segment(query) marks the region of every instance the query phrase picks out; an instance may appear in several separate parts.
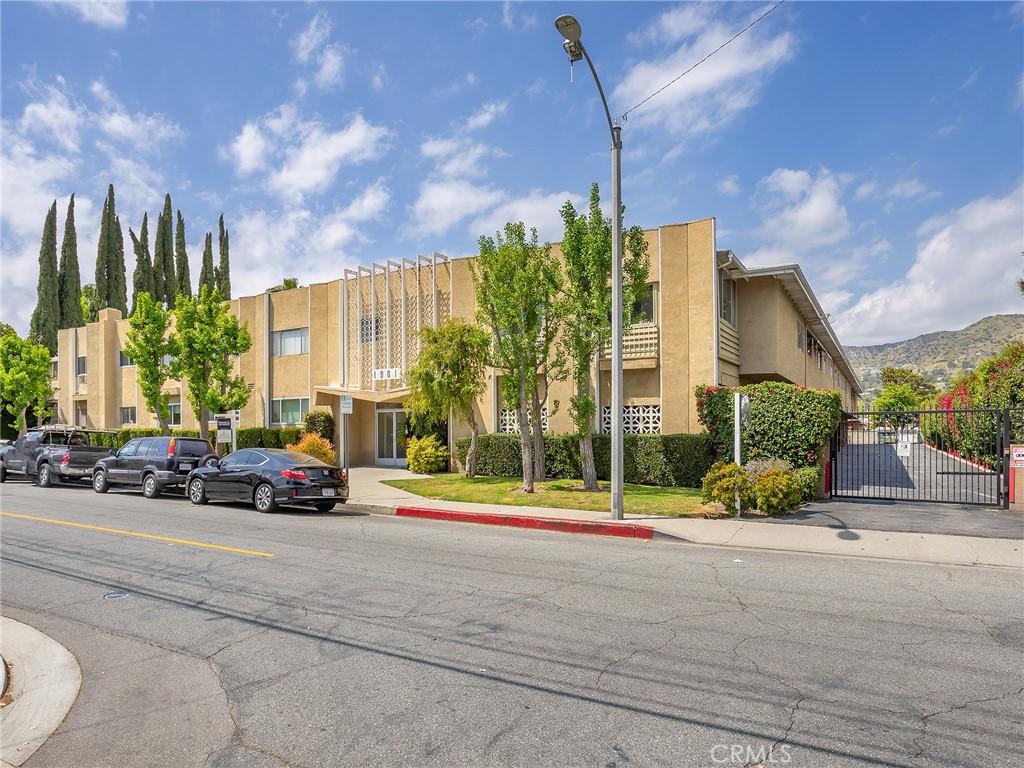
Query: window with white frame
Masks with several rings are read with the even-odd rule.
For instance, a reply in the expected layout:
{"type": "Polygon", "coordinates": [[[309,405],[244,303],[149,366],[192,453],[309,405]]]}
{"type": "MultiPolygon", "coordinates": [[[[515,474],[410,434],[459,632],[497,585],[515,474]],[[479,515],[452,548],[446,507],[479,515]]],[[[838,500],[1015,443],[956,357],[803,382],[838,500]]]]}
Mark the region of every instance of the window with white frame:
{"type": "Polygon", "coordinates": [[[169,411],[168,426],[181,426],[181,402],[171,402],[168,406],[169,411]]]}
{"type": "Polygon", "coordinates": [[[77,356],[76,361],[76,375],[83,375],[87,373],[87,357],[83,355],[81,356],[77,356]]]}
{"type": "Polygon", "coordinates": [[[720,318],[735,326],[736,324],[736,286],[735,282],[725,270],[719,270],[720,281],[719,300],[720,305],[719,310],[720,318]]]}
{"type": "Polygon", "coordinates": [[[309,398],[276,398],[272,400],[271,413],[273,424],[297,424],[303,421],[309,409],[309,398]]]}
{"type": "Polygon", "coordinates": [[[134,366],[134,363],[131,358],[124,350],[119,350],[119,363],[120,367],[127,367],[134,366]]]}
{"type": "Polygon", "coordinates": [[[120,421],[121,424],[136,424],[136,418],[137,410],[135,406],[127,406],[125,407],[120,407],[119,411],[120,421]]]}
{"type": "Polygon", "coordinates": [[[805,328],[802,322],[798,320],[797,323],[797,347],[800,351],[804,349],[805,339],[805,328]]]}
{"type": "Polygon", "coordinates": [[[272,355],[279,356],[305,354],[309,352],[309,344],[308,327],[289,329],[289,330],[274,331],[272,335],[272,355]]]}
{"type": "Polygon", "coordinates": [[[51,359],[50,364],[49,374],[51,379],[55,379],[58,375],[58,358],[55,357],[51,359]]]}

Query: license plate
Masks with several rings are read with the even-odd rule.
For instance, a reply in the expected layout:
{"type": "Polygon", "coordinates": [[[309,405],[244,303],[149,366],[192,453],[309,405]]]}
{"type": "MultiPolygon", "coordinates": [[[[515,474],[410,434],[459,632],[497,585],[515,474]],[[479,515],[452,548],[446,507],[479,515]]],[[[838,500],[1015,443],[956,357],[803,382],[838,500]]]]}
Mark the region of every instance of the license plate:
{"type": "Polygon", "coordinates": [[[322,489],[322,496],[335,496],[335,489],[327,487],[322,489]]]}
{"type": "Polygon", "coordinates": [[[190,470],[194,467],[192,463],[181,463],[180,465],[180,469],[183,470],[190,470]]]}

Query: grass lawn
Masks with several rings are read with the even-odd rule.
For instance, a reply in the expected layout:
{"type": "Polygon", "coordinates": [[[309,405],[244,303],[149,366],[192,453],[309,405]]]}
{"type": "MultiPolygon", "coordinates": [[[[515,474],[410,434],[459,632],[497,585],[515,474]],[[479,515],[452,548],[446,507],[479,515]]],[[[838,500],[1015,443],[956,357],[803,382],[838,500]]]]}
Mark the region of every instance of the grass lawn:
{"type": "MultiPolygon", "coordinates": [[[[609,483],[601,483],[601,492],[583,492],[581,480],[554,480],[536,484],[538,490],[533,495],[516,492],[522,481],[514,478],[480,477],[470,480],[458,473],[445,473],[422,479],[386,480],[385,484],[428,498],[437,500],[602,511],[607,511],[610,505],[609,483]]],[[[672,516],[687,516],[695,514],[701,502],[700,489],[660,487],[626,484],[624,490],[625,513],[672,516]]]]}

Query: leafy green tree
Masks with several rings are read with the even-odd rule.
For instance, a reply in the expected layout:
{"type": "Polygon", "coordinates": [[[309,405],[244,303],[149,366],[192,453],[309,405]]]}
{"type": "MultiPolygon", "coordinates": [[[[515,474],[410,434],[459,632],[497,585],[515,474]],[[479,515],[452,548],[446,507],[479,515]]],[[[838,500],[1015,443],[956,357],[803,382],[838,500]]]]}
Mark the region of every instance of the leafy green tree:
{"type": "Polygon", "coordinates": [[[83,322],[81,307],[81,285],[80,270],[77,251],[77,237],[74,214],[74,194],[71,194],[66,215],[59,270],[60,328],[70,328],[82,326],[83,322]]]}
{"type": "Polygon", "coordinates": [[[532,423],[535,440],[531,441],[530,411],[537,395],[538,371],[549,364],[551,345],[557,334],[557,298],[560,287],[560,271],[548,245],[539,246],[536,230],[532,228],[528,239],[525,224],[509,222],[493,239],[485,236],[479,239],[479,257],[470,266],[474,281],[478,322],[490,331],[492,339],[492,365],[502,372],[502,396],[506,405],[516,410],[519,420],[524,492],[533,493],[535,477],[534,450],[539,435],[541,448],[539,459],[543,460],[542,424],[539,417],[532,423]]]}
{"type": "Polygon", "coordinates": [[[299,287],[299,280],[295,277],[285,277],[280,284],[268,288],[267,291],[271,293],[294,289],[299,287]]]}
{"type": "Polygon", "coordinates": [[[180,209],[177,213],[175,237],[176,282],[178,295],[192,296],[190,269],[186,249],[184,221],[180,209]]]}
{"type": "MultiPolygon", "coordinates": [[[[598,183],[591,186],[589,214],[579,214],[568,200],[561,209],[564,226],[564,236],[561,246],[566,277],[562,303],[564,318],[563,340],[574,386],[570,410],[580,443],[584,489],[598,491],[597,476],[593,453],[593,421],[596,407],[591,374],[595,357],[610,339],[612,257],[612,222],[601,213],[598,183]]],[[[641,228],[634,226],[624,233],[623,284],[624,331],[633,321],[632,308],[645,294],[649,267],[646,241],[641,228]]]]}
{"type": "Polygon", "coordinates": [[[123,314],[127,314],[127,291],[123,245],[123,237],[117,215],[114,189],[111,183],[104,202],[101,220],[101,226],[97,252],[95,289],[100,308],[113,307],[121,310],[123,314]]]}
{"type": "Polygon", "coordinates": [[[873,409],[878,412],[884,412],[889,415],[885,417],[877,417],[876,421],[890,420],[896,426],[905,426],[911,422],[912,417],[902,415],[903,413],[918,410],[921,399],[909,384],[895,383],[884,387],[873,404],[873,409]]]}
{"type": "Polygon", "coordinates": [[[182,379],[187,385],[190,403],[199,422],[200,435],[205,439],[208,435],[208,421],[211,413],[225,412],[243,407],[249,398],[249,391],[244,379],[233,372],[232,356],[243,354],[251,347],[252,339],[247,329],[228,310],[218,291],[210,291],[204,288],[198,297],[181,296],[174,310],[175,322],[175,339],[177,354],[171,369],[172,376],[182,379]]]}
{"type": "Polygon", "coordinates": [[[169,332],[171,321],[171,312],[163,308],[162,304],[154,300],[147,290],[141,290],[136,297],[133,312],[129,320],[129,329],[123,349],[136,366],[138,384],[149,411],[155,414],[163,434],[169,434],[169,396],[163,392],[164,384],[170,376],[170,368],[166,361],[176,355],[176,340],[169,332]]]}
{"type": "Polygon", "coordinates": [[[882,369],[880,373],[880,381],[883,389],[894,385],[903,384],[909,386],[919,399],[934,396],[937,392],[936,386],[921,374],[909,368],[901,368],[888,366],[882,369]]]}
{"type": "Polygon", "coordinates": [[[4,322],[0,322],[0,336],[13,335],[17,336],[16,332],[12,325],[4,322]]]}
{"type": "Polygon", "coordinates": [[[201,270],[199,278],[199,289],[205,286],[212,291],[217,287],[215,269],[213,262],[212,239],[212,233],[207,232],[205,236],[201,270]]]}
{"type": "Polygon", "coordinates": [[[26,418],[28,407],[32,408],[38,420],[42,420],[48,412],[47,403],[53,393],[50,383],[50,368],[51,354],[45,345],[19,338],[16,334],[3,334],[0,338],[0,400],[7,412],[14,416],[19,434],[27,428],[26,418]]]}
{"type": "Polygon", "coordinates": [[[173,218],[170,195],[166,194],[163,210],[158,219],[155,237],[153,261],[154,287],[156,294],[154,298],[163,303],[169,308],[174,308],[177,294],[177,285],[172,234],[173,218]]]}
{"type": "Polygon", "coordinates": [[[136,260],[133,276],[132,309],[132,315],[139,303],[139,298],[142,293],[146,293],[153,297],[155,292],[153,286],[153,267],[149,247],[148,224],[148,214],[145,212],[138,237],[129,227],[129,234],[132,242],[136,260]]]}
{"type": "Polygon", "coordinates": [[[100,307],[95,285],[91,284],[86,284],[82,289],[80,302],[82,311],[83,321],[85,324],[96,322],[98,318],[100,307]]]}
{"type": "Polygon", "coordinates": [[[57,332],[60,325],[60,305],[58,287],[58,271],[56,249],[56,200],[49,209],[44,222],[39,258],[37,290],[37,304],[31,316],[29,338],[47,347],[51,355],[57,352],[57,332]]]}
{"type": "Polygon", "coordinates": [[[414,424],[434,425],[444,421],[451,412],[464,418],[470,426],[471,440],[466,459],[466,476],[472,478],[475,474],[479,429],[475,411],[476,400],[484,392],[486,371],[490,356],[490,336],[478,326],[454,317],[435,328],[425,326],[421,331],[422,347],[409,374],[411,392],[405,403],[410,412],[414,424]]]}
{"type": "Polygon", "coordinates": [[[223,298],[226,299],[231,299],[230,265],[229,256],[229,233],[224,224],[224,217],[222,213],[219,218],[219,263],[216,269],[215,276],[217,286],[223,298]]]}

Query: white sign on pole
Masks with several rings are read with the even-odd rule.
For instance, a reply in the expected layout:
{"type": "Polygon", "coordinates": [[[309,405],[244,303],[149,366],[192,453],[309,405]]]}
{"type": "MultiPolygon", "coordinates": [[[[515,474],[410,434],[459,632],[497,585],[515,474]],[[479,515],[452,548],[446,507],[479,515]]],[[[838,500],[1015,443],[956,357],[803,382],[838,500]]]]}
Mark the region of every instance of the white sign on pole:
{"type": "Polygon", "coordinates": [[[353,399],[351,395],[340,395],[340,413],[344,415],[352,414],[353,410],[353,399]]]}
{"type": "Polygon", "coordinates": [[[911,457],[911,443],[905,440],[901,440],[897,445],[897,457],[911,457]]]}
{"type": "Polygon", "coordinates": [[[231,444],[233,434],[232,423],[232,419],[230,415],[216,415],[217,437],[217,444],[231,444]]]}

